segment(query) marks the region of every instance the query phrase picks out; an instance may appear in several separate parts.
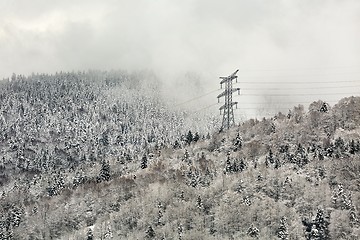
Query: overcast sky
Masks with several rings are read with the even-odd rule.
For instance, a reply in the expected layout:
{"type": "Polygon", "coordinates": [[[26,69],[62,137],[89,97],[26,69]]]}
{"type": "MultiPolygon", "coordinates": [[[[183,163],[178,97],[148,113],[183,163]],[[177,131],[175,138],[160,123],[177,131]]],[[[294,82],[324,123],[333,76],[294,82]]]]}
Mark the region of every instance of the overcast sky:
{"type": "Polygon", "coordinates": [[[9,76],[14,72],[18,74],[29,74],[33,72],[53,72],[62,70],[113,69],[152,69],[164,78],[170,79],[187,71],[196,72],[208,79],[216,78],[220,75],[226,75],[239,68],[243,77],[257,77],[302,74],[312,74],[310,80],[314,78],[313,71],[322,69],[321,74],[335,72],[342,77],[353,72],[360,72],[360,0],[354,0],[203,0],[74,0],[0,0],[0,78],[9,76]]]}

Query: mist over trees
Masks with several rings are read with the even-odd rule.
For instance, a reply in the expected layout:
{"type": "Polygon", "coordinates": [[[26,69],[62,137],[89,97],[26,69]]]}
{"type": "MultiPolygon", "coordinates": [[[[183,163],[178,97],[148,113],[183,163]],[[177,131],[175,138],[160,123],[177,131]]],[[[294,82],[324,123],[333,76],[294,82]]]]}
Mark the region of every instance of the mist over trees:
{"type": "Polygon", "coordinates": [[[272,118],[250,119],[220,134],[212,117],[202,116],[200,123],[195,113],[173,109],[159,92],[161,85],[154,74],[147,72],[89,71],[76,73],[36,74],[27,77],[18,75],[0,82],[0,207],[0,239],[356,239],[360,236],[359,221],[360,195],[359,191],[360,143],[360,97],[342,98],[334,107],[320,100],[312,103],[308,108],[300,105],[293,108],[287,114],[279,113],[272,118]]]}

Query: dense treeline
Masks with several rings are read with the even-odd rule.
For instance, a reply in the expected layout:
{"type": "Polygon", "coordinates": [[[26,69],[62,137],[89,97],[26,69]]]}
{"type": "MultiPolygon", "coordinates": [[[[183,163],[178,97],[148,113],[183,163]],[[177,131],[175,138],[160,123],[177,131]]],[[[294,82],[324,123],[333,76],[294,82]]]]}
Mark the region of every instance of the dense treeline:
{"type": "Polygon", "coordinates": [[[1,193],[3,197],[18,188],[36,198],[42,196],[56,196],[67,188],[76,188],[85,183],[109,181],[111,176],[127,174],[140,168],[141,156],[158,154],[159,150],[167,146],[173,146],[175,142],[180,146],[186,144],[184,135],[190,129],[205,134],[214,128],[209,121],[198,123],[191,119],[196,115],[183,111],[174,110],[169,107],[161,94],[161,83],[153,73],[147,71],[130,73],[118,71],[89,71],[87,72],[62,72],[51,75],[47,74],[33,74],[29,76],[15,75],[0,82],[0,179],[1,193]]]}
{"type": "Polygon", "coordinates": [[[188,130],[190,126],[185,126],[186,113],[169,110],[159,94],[160,84],[155,77],[146,73],[128,74],[120,72],[105,72],[92,71],[75,73],[58,73],[54,75],[39,74],[26,77],[13,75],[12,79],[1,83],[0,94],[0,132],[1,148],[4,153],[0,164],[7,168],[16,167],[21,170],[35,173],[64,168],[76,168],[80,163],[99,159],[103,160],[115,156],[129,160],[136,158],[144,152],[172,144],[177,140],[181,142],[179,137],[188,130]]]}

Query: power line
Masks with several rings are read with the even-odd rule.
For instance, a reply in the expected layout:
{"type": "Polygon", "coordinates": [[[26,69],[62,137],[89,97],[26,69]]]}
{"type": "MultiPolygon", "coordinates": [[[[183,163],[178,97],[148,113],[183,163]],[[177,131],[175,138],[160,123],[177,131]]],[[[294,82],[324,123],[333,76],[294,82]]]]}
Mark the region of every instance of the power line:
{"type": "MultiPolygon", "coordinates": [[[[264,105],[268,106],[269,104],[274,105],[279,105],[296,104],[310,104],[315,101],[313,99],[312,101],[306,102],[276,102],[270,101],[272,102],[258,102],[246,103],[242,102],[241,105],[243,104],[246,105],[264,105]]],[[[332,103],[336,103],[339,101],[325,101],[323,102],[332,103]]]]}
{"type": "MultiPolygon", "coordinates": [[[[323,82],[241,82],[241,83],[262,84],[268,83],[269,84],[283,83],[284,84],[308,84],[325,83],[323,82]]],[[[199,99],[206,96],[210,95],[210,94],[218,91],[221,89],[215,89],[211,91],[203,94],[203,95],[198,96],[185,101],[177,104],[174,106],[179,106],[199,99]]],[[[284,90],[293,89],[291,88],[241,88],[241,90],[272,90],[270,91],[284,90]]],[[[325,89],[332,89],[345,88],[349,88],[360,87],[360,85],[356,85],[354,86],[323,86],[320,88],[325,89]]],[[[356,80],[358,81],[346,81],[326,82],[326,84],[329,83],[335,83],[356,82],[360,82],[360,80],[356,80]]],[[[315,88],[306,87],[302,88],[296,87],[296,89],[305,89],[303,90],[309,89],[313,89],[315,88]]],[[[344,93],[347,94],[355,94],[353,93],[344,93]]],[[[322,94],[315,94],[318,95],[324,95],[322,94]]],[[[251,94],[247,94],[245,95],[249,95],[251,94]]],[[[334,93],[329,94],[330,95],[334,93]]],[[[293,95],[295,94],[290,94],[293,95]]],[[[299,94],[302,95],[304,94],[299,94]]]]}
{"type": "Polygon", "coordinates": [[[183,102],[179,103],[173,106],[178,106],[188,103],[192,101],[194,101],[206,96],[219,90],[220,89],[215,89],[217,90],[213,90],[204,94],[193,98],[183,102]]]}
{"type": "MultiPolygon", "coordinates": [[[[347,92],[343,92],[341,93],[294,93],[280,94],[282,93],[263,94],[249,93],[241,94],[244,96],[252,96],[275,97],[308,96],[346,95],[359,95],[359,93],[347,92]]],[[[248,84],[282,84],[286,85],[297,84],[326,84],[337,83],[335,84],[344,83],[351,83],[355,82],[359,84],[360,80],[349,80],[345,81],[336,81],[314,82],[315,81],[309,82],[303,82],[305,81],[297,82],[283,82],[265,81],[243,82],[241,83],[248,84]]],[[[308,87],[297,87],[291,88],[287,87],[281,87],[277,88],[242,88],[242,90],[248,91],[261,90],[277,91],[290,90],[298,90],[300,89],[305,90],[309,90],[316,89],[308,87]]],[[[211,91],[198,96],[183,102],[177,104],[174,106],[180,106],[190,102],[194,101],[211,94],[221,89],[215,89],[211,91]]],[[[355,85],[353,86],[322,86],[321,89],[340,89],[353,88],[360,87],[360,85],[355,85]]],[[[308,104],[312,102],[310,101],[308,102],[270,102],[274,105],[295,104],[308,104]]],[[[251,102],[253,103],[243,103],[241,104],[260,105],[268,105],[268,102],[262,103],[257,103],[251,102]]],[[[217,104],[213,104],[195,111],[201,111],[210,107],[211,107],[217,104]]],[[[338,101],[325,101],[331,104],[331,102],[335,103],[338,101]]]]}
{"type": "Polygon", "coordinates": [[[283,84],[287,85],[292,84],[330,84],[337,83],[335,84],[344,83],[359,83],[360,81],[360,80],[346,80],[344,81],[306,81],[290,81],[286,82],[280,81],[253,81],[251,82],[247,81],[243,81],[240,83],[253,84],[283,84]]]}
{"type": "MultiPolygon", "coordinates": [[[[272,91],[285,90],[292,90],[295,88],[284,88],[280,87],[278,88],[240,88],[243,90],[268,90],[272,91]]],[[[323,89],[334,89],[345,88],[349,88],[360,87],[360,85],[357,85],[353,86],[334,86],[330,87],[324,86],[326,87],[320,87],[323,89]]],[[[305,88],[299,87],[301,88],[297,87],[296,86],[296,90],[300,89],[305,90],[310,90],[310,89],[314,90],[314,87],[303,87],[305,88]]]]}
{"type": "Polygon", "coordinates": [[[194,111],[195,112],[199,112],[209,108],[213,106],[215,106],[219,104],[217,103],[213,104],[212,104],[202,108],[194,111]]]}
{"type": "Polygon", "coordinates": [[[333,95],[354,95],[356,96],[360,94],[358,93],[305,93],[307,94],[299,93],[293,93],[289,94],[290,93],[286,94],[243,94],[241,95],[248,96],[265,96],[263,97],[270,96],[316,96],[333,95]]]}
{"type": "MultiPolygon", "coordinates": [[[[284,75],[271,75],[263,76],[267,78],[272,77],[302,77],[317,76],[315,77],[322,76],[332,76],[337,75],[335,76],[344,75],[356,75],[360,74],[360,71],[355,71],[357,72],[345,72],[325,73],[302,74],[284,75]]],[[[251,77],[263,77],[261,76],[252,76],[246,75],[244,76],[248,78],[251,77]]]]}
{"type": "Polygon", "coordinates": [[[331,66],[313,67],[293,68],[274,69],[253,69],[249,68],[249,69],[244,68],[241,72],[246,72],[263,71],[284,71],[309,70],[316,70],[333,69],[337,69],[354,68],[360,68],[360,65],[355,65],[351,66],[331,66]]]}

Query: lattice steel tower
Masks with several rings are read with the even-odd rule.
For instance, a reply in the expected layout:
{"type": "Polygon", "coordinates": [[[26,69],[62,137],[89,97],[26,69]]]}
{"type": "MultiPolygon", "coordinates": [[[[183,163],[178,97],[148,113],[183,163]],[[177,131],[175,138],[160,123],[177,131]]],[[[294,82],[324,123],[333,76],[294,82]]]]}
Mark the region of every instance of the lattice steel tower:
{"type": "Polygon", "coordinates": [[[237,77],[236,75],[239,70],[236,70],[235,72],[227,77],[220,77],[220,79],[222,79],[220,83],[222,89],[222,84],[225,84],[225,88],[224,92],[223,92],[217,96],[219,102],[221,97],[225,97],[225,101],[224,105],[219,108],[221,115],[221,111],[224,110],[223,113],[223,118],[221,130],[228,129],[235,124],[233,109],[234,104],[237,107],[238,102],[233,102],[232,99],[232,94],[237,91],[239,95],[240,93],[240,88],[232,88],[232,81],[235,79],[237,83],[237,77]]]}

